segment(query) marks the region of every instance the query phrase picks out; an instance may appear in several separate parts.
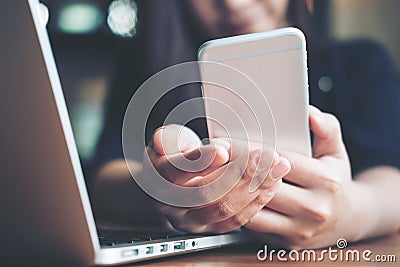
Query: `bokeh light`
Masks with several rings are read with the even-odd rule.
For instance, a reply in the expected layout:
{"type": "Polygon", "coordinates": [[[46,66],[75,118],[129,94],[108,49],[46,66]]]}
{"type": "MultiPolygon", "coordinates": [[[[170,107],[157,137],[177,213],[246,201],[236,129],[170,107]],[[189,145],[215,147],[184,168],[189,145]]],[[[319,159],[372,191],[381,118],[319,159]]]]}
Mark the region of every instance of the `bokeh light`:
{"type": "Polygon", "coordinates": [[[67,33],[80,34],[90,33],[94,31],[101,25],[103,20],[101,12],[97,6],[93,4],[83,3],[75,3],[73,4],[69,4],[63,7],[60,11],[58,22],[58,27],[63,31],[67,33]]]}
{"type": "Polygon", "coordinates": [[[132,37],[136,34],[137,14],[137,6],[135,2],[131,0],[114,0],[109,6],[108,11],[108,15],[107,22],[109,27],[113,33],[119,36],[124,37],[132,37]]]}

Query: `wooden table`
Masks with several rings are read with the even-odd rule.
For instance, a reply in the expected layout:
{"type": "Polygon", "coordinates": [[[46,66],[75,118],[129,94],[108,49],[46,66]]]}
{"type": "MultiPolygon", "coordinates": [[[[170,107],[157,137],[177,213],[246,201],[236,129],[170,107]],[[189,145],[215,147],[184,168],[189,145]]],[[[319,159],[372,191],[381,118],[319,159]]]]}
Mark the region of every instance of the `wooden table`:
{"type": "MultiPolygon", "coordinates": [[[[272,263],[270,260],[263,261],[257,260],[257,252],[263,248],[264,244],[248,244],[211,250],[207,251],[155,260],[129,265],[132,266],[178,266],[193,267],[216,266],[220,267],[251,266],[255,265],[262,266],[281,266],[285,264],[300,266],[340,266],[353,265],[372,267],[385,267],[400,266],[400,233],[389,236],[377,238],[349,245],[343,249],[343,259],[345,259],[346,251],[352,250],[356,250],[360,252],[360,262],[331,261],[326,253],[323,261],[301,261],[295,262],[290,260],[286,262],[279,261],[275,253],[272,263]],[[371,255],[365,255],[374,260],[376,255],[386,256],[393,255],[395,258],[395,262],[367,262],[362,260],[362,253],[367,250],[373,251],[371,255]]],[[[316,250],[317,257],[321,255],[322,250],[316,250]]],[[[330,247],[333,249],[339,249],[335,246],[330,247]]],[[[350,252],[348,258],[352,259],[350,252]]],[[[307,260],[307,254],[303,257],[307,260]]],[[[288,254],[285,257],[289,259],[288,254]]],[[[302,253],[299,250],[299,255],[302,253]]],[[[335,255],[340,255],[339,252],[335,255]]]]}

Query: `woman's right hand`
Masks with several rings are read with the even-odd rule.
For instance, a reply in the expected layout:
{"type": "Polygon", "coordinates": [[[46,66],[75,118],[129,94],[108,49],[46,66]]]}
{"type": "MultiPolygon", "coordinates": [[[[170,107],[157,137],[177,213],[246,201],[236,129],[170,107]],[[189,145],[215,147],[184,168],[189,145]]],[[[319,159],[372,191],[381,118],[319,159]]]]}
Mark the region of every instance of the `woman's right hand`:
{"type": "MultiPolygon", "coordinates": [[[[157,206],[162,214],[169,220],[173,227],[179,230],[196,233],[204,232],[221,233],[232,231],[244,225],[264,207],[272,198],[282,182],[281,178],[285,176],[290,170],[290,163],[284,158],[274,155],[270,171],[258,171],[260,166],[270,166],[270,157],[264,160],[260,148],[249,152],[248,160],[241,178],[232,190],[218,200],[200,207],[186,208],[173,206],[158,202],[157,206]],[[249,190],[252,178],[260,173],[266,175],[256,190],[249,190]]],[[[157,170],[164,178],[177,185],[193,187],[204,185],[212,182],[218,178],[235,156],[231,148],[231,141],[224,139],[213,139],[210,145],[202,145],[198,136],[188,128],[180,125],[168,125],[157,130],[153,136],[151,143],[147,148],[149,159],[157,170]],[[212,157],[211,164],[206,168],[198,172],[187,172],[176,168],[177,164],[171,164],[168,156],[177,154],[181,153],[186,159],[195,160],[199,158],[208,160],[212,157]]],[[[146,164],[142,170],[146,173],[146,164]]]]}

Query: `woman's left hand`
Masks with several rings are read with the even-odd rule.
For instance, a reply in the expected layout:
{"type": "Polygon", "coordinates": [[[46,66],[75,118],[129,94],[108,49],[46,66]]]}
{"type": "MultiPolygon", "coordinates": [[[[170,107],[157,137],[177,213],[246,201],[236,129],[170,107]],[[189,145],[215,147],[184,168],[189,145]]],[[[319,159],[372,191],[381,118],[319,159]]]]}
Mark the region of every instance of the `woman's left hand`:
{"type": "Polygon", "coordinates": [[[353,206],[354,191],[356,186],[352,180],[349,159],[341,135],[340,125],[338,121],[333,115],[324,113],[313,107],[310,107],[310,127],[314,134],[313,157],[309,158],[298,154],[284,151],[278,151],[281,155],[287,158],[291,164],[292,168],[273,199],[256,215],[244,226],[255,236],[260,237],[274,245],[295,249],[315,248],[328,246],[334,244],[340,238],[344,238],[349,241],[356,240],[358,235],[357,230],[362,222],[358,222],[356,210],[353,206]]]}

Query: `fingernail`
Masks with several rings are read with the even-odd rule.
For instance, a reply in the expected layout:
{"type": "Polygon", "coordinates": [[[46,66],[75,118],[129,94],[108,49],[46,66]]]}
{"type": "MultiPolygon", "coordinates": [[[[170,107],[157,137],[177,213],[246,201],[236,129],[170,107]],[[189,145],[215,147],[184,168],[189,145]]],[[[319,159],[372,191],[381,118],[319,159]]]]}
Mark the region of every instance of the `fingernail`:
{"type": "Polygon", "coordinates": [[[216,152],[218,153],[220,160],[221,158],[223,163],[227,163],[229,160],[229,149],[228,151],[225,147],[218,144],[219,145],[215,145],[216,152]]]}
{"type": "Polygon", "coordinates": [[[271,179],[273,180],[277,180],[281,178],[287,174],[290,171],[291,167],[291,166],[288,160],[287,159],[282,157],[277,165],[273,167],[272,171],[271,172],[271,179]]]}
{"type": "Polygon", "coordinates": [[[323,114],[321,110],[313,106],[310,106],[310,111],[314,114],[312,114],[315,120],[317,120],[319,123],[323,118],[323,114]]]}

